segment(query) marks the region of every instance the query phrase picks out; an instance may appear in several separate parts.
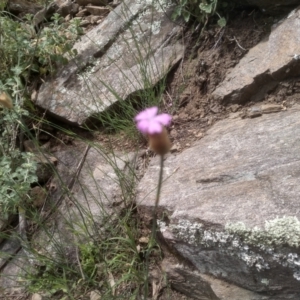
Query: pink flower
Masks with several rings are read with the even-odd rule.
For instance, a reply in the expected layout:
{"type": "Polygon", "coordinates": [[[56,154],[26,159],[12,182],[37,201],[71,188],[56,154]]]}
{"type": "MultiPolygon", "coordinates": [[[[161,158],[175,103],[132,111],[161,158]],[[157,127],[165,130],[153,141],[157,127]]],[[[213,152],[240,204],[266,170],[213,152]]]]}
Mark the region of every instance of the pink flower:
{"type": "Polygon", "coordinates": [[[158,134],[162,132],[163,131],[163,127],[166,126],[170,125],[172,119],[171,115],[165,113],[157,115],[158,111],[158,107],[152,107],[146,109],[138,114],[135,118],[135,119],[138,130],[145,134],[153,135],[154,134],[158,134]]]}

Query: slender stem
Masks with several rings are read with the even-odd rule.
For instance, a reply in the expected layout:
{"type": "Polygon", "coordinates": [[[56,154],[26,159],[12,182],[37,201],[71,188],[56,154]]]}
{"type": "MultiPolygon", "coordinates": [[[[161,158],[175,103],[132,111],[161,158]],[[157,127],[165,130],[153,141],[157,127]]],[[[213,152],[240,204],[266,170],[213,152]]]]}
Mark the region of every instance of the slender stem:
{"type": "Polygon", "coordinates": [[[157,219],[157,210],[159,202],[161,189],[162,186],[163,172],[164,157],[162,154],[160,157],[160,165],[159,178],[158,182],[156,198],[153,213],[153,220],[151,238],[151,245],[156,235],[157,219]]]}
{"type": "Polygon", "coordinates": [[[151,238],[150,236],[149,246],[147,250],[146,257],[146,273],[145,290],[144,299],[147,299],[148,295],[149,274],[149,257],[151,253],[151,251],[154,245],[155,237],[156,239],[157,219],[157,210],[160,198],[160,194],[162,185],[163,173],[164,155],[160,155],[160,165],[159,178],[158,183],[156,196],[155,203],[153,211],[152,225],[151,238]]]}

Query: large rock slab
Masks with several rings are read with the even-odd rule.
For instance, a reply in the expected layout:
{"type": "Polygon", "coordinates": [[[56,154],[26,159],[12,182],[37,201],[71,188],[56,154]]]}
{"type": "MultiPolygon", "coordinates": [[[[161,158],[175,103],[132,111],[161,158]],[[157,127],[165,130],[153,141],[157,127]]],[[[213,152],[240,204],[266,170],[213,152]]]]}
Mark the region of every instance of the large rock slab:
{"type": "Polygon", "coordinates": [[[7,249],[3,249],[11,247],[11,250],[14,250],[14,247],[17,247],[17,241],[15,241],[15,245],[13,245],[13,241],[11,239],[5,246],[1,245],[1,251],[4,250],[3,258],[7,254],[11,255],[11,259],[6,265],[1,265],[0,288],[0,295],[3,296],[3,299],[8,299],[10,298],[17,299],[22,295],[24,298],[25,288],[24,283],[22,279],[26,274],[26,272],[30,272],[32,270],[30,264],[28,263],[28,259],[26,253],[22,250],[18,252],[15,256],[12,255],[13,253],[9,251],[11,253],[7,253],[7,249]]]}
{"type": "Polygon", "coordinates": [[[224,103],[244,103],[248,101],[258,101],[264,98],[266,92],[272,89],[281,81],[285,79],[300,75],[300,10],[294,11],[284,20],[274,26],[268,38],[267,38],[251,49],[231,71],[227,75],[225,79],[216,89],[213,93],[213,97],[224,103]]]}
{"type": "MultiPolygon", "coordinates": [[[[165,161],[164,176],[165,180],[162,189],[159,207],[160,214],[159,223],[161,234],[170,247],[195,266],[201,273],[212,275],[219,279],[227,281],[266,297],[257,296],[257,299],[300,299],[300,207],[299,199],[300,191],[300,165],[299,161],[300,133],[300,106],[289,110],[267,115],[254,119],[229,119],[221,121],[213,126],[204,138],[180,154],[168,156],[165,161]]],[[[140,212],[147,218],[151,217],[155,196],[159,167],[159,158],[152,161],[145,175],[139,184],[137,200],[140,212]]],[[[211,286],[218,297],[222,298],[211,286]]]]}
{"type": "Polygon", "coordinates": [[[237,4],[245,6],[245,5],[257,7],[267,14],[276,15],[283,14],[290,11],[291,10],[300,4],[299,0],[233,0],[233,2],[237,3],[237,4]]]}
{"type": "Polygon", "coordinates": [[[5,233],[5,232],[7,228],[12,222],[16,220],[16,216],[12,215],[8,216],[8,218],[5,218],[2,214],[1,216],[1,211],[0,213],[0,243],[7,237],[5,233]]]}
{"type": "Polygon", "coordinates": [[[71,60],[69,64],[62,68],[53,79],[42,85],[36,103],[51,113],[64,120],[77,124],[82,124],[90,117],[96,113],[100,113],[117,101],[125,100],[132,93],[151,87],[164,77],[167,73],[182,57],[184,48],[178,41],[177,36],[181,31],[181,27],[175,24],[169,17],[173,6],[167,2],[161,3],[149,1],[126,0],[109,14],[103,22],[85,35],[75,44],[73,49],[78,53],[75,58],[71,60]]]}
{"type": "Polygon", "coordinates": [[[206,281],[202,279],[198,272],[194,272],[178,264],[174,265],[169,260],[165,259],[162,263],[163,270],[167,276],[168,281],[171,285],[173,289],[177,290],[183,294],[186,295],[192,299],[207,300],[219,300],[219,298],[215,295],[210,286],[206,281]]]}
{"type": "Polygon", "coordinates": [[[76,261],[76,249],[78,241],[85,242],[92,237],[96,238],[105,231],[118,216],[119,212],[127,202],[128,191],[133,188],[134,178],[132,173],[128,168],[128,164],[134,155],[117,154],[111,155],[105,154],[100,148],[95,145],[89,149],[82,143],[77,143],[75,148],[62,149],[55,153],[59,161],[57,168],[57,175],[48,186],[51,194],[46,205],[46,210],[55,209],[47,221],[43,221],[43,225],[33,236],[31,243],[33,248],[40,254],[57,259],[61,258],[62,252],[65,260],[66,259],[72,262],[76,261]]]}
{"type": "Polygon", "coordinates": [[[256,293],[255,293],[224,281],[217,279],[210,275],[205,275],[191,269],[181,264],[175,264],[169,259],[164,259],[162,263],[162,268],[172,288],[192,299],[201,300],[265,300],[270,298],[256,293]]]}

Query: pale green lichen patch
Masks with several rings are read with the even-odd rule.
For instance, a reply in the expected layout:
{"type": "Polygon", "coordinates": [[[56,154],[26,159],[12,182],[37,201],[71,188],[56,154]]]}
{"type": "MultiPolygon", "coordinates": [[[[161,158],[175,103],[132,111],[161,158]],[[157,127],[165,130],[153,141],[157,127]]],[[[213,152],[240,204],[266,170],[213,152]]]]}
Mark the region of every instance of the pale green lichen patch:
{"type": "Polygon", "coordinates": [[[280,218],[276,218],[275,220],[266,221],[264,230],[255,227],[252,229],[247,228],[243,223],[228,224],[225,228],[229,233],[238,235],[242,238],[245,243],[258,246],[266,245],[270,245],[283,246],[287,245],[291,247],[299,247],[300,243],[300,224],[299,220],[295,217],[284,217],[280,218]]]}
{"type": "Polygon", "coordinates": [[[191,222],[187,220],[180,220],[175,226],[171,225],[171,230],[172,228],[173,233],[175,233],[177,237],[181,239],[190,244],[193,244],[197,243],[202,239],[199,235],[200,232],[202,232],[201,227],[202,229],[202,224],[194,222],[194,223],[191,222]]]}
{"type": "Polygon", "coordinates": [[[261,281],[261,283],[265,285],[269,285],[269,280],[267,278],[263,278],[261,281]]]}
{"type": "Polygon", "coordinates": [[[157,12],[165,12],[165,10],[173,5],[172,1],[168,0],[138,0],[138,2],[143,3],[144,1],[145,5],[151,5],[155,8],[157,12]]]}
{"type": "Polygon", "coordinates": [[[151,26],[151,30],[154,35],[158,34],[160,30],[161,25],[161,21],[154,21],[151,26]]]}
{"type": "MultiPolygon", "coordinates": [[[[300,240],[300,221],[295,217],[284,217],[271,220],[266,222],[264,230],[257,227],[252,229],[247,228],[245,224],[241,222],[227,225],[224,230],[211,229],[200,222],[194,222],[184,219],[178,220],[178,222],[167,225],[162,221],[158,222],[162,233],[166,232],[170,232],[175,240],[186,243],[197,252],[201,249],[216,249],[222,255],[231,257],[235,257],[239,260],[244,262],[248,267],[255,267],[258,272],[269,270],[279,265],[292,270],[294,279],[300,280],[300,258],[290,247],[294,248],[299,246],[300,240]]],[[[267,286],[268,277],[262,283],[267,286]]]]}

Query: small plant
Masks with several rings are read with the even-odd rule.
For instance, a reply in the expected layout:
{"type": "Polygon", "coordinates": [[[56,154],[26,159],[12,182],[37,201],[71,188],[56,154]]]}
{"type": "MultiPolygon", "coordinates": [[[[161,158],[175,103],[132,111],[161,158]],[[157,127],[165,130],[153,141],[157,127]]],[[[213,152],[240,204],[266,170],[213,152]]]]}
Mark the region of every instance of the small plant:
{"type": "Polygon", "coordinates": [[[30,189],[30,185],[35,182],[37,182],[37,178],[35,174],[36,169],[36,165],[32,159],[32,155],[29,153],[21,153],[16,150],[11,152],[9,156],[4,156],[0,157],[0,206],[1,212],[3,217],[7,219],[10,213],[15,213],[17,209],[21,202],[24,202],[26,197],[29,198],[28,194],[27,194],[30,189]]]}
{"type": "Polygon", "coordinates": [[[0,129],[1,127],[0,136],[0,208],[3,218],[7,219],[11,213],[16,213],[18,206],[28,198],[29,198],[28,193],[32,183],[37,182],[36,171],[36,164],[33,159],[33,155],[30,153],[23,153],[16,149],[16,139],[18,128],[21,123],[21,116],[28,113],[19,106],[12,106],[12,102],[10,98],[6,93],[2,93],[0,103],[10,109],[3,109],[0,113],[0,129]]]}
{"type": "MultiPolygon", "coordinates": [[[[180,0],[176,7],[172,16],[174,20],[178,17],[184,17],[185,22],[189,22],[192,17],[198,22],[205,25],[207,24],[209,18],[216,15],[218,18],[217,24],[221,27],[226,26],[226,19],[220,15],[217,11],[219,4],[218,0],[180,0]]],[[[228,3],[223,2],[221,7],[226,7],[228,3]]]]}
{"type": "Polygon", "coordinates": [[[7,1],[1,1],[0,4],[0,12],[4,9],[7,3],[5,2],[7,1]]]}
{"type": "Polygon", "coordinates": [[[91,281],[97,274],[97,265],[101,260],[102,255],[101,254],[100,249],[93,241],[89,241],[89,242],[83,244],[79,244],[79,248],[81,261],[81,266],[83,274],[83,277],[88,277],[91,281]]]}
{"type": "Polygon", "coordinates": [[[68,27],[61,20],[60,16],[56,14],[52,17],[53,22],[46,28],[36,33],[31,14],[26,16],[26,21],[22,23],[14,20],[6,13],[0,11],[0,53],[1,57],[0,66],[1,71],[0,76],[0,90],[11,92],[12,96],[23,93],[28,81],[34,73],[44,75],[52,73],[56,70],[56,66],[67,62],[65,54],[70,52],[73,44],[81,32],[79,25],[78,20],[71,21],[68,27]]]}
{"type": "Polygon", "coordinates": [[[54,15],[52,23],[46,28],[36,33],[31,15],[27,15],[24,22],[17,21],[11,17],[9,13],[2,11],[5,6],[0,4],[0,54],[1,58],[0,63],[0,105],[9,109],[0,109],[0,206],[2,214],[6,219],[10,213],[15,213],[19,205],[29,197],[28,194],[31,184],[37,181],[35,174],[36,169],[36,165],[30,153],[23,153],[17,149],[16,142],[20,133],[29,130],[24,126],[23,117],[29,116],[29,112],[23,108],[23,104],[26,93],[26,87],[30,84],[30,80],[34,73],[42,75],[48,74],[54,71],[56,66],[67,61],[65,54],[71,52],[71,47],[81,32],[77,20],[72,21],[67,28],[58,15],[54,15]],[[9,95],[8,94],[12,95],[13,101],[9,95]]]}
{"type": "Polygon", "coordinates": [[[28,291],[32,293],[44,291],[47,296],[51,296],[57,293],[61,292],[68,293],[69,289],[72,285],[72,280],[70,277],[71,275],[75,276],[76,274],[75,272],[73,273],[72,269],[62,263],[57,263],[56,261],[46,260],[44,266],[35,274],[31,274],[32,270],[28,271],[26,278],[28,285],[27,287],[28,291]]]}

